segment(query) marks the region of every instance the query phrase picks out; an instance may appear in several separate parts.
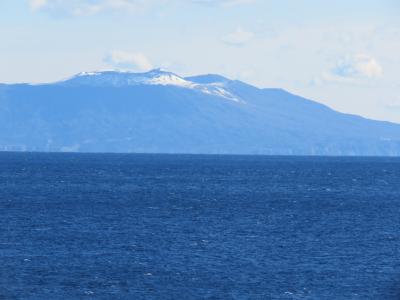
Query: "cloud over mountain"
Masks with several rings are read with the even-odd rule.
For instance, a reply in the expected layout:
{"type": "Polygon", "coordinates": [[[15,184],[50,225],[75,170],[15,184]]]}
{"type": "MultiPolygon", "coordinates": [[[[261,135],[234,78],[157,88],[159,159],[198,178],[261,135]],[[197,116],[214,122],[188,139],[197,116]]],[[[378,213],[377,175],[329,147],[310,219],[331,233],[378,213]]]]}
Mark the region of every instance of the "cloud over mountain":
{"type": "Polygon", "coordinates": [[[152,69],[152,65],[148,58],[142,53],[138,52],[130,52],[118,50],[113,50],[106,55],[104,61],[114,67],[121,69],[125,69],[139,71],[146,71],[152,69]]]}
{"type": "Polygon", "coordinates": [[[254,36],[254,32],[247,31],[240,27],[239,26],[236,30],[229,34],[223,37],[222,36],[222,41],[227,44],[236,46],[240,46],[245,44],[251,40],[252,40],[254,36]]]}

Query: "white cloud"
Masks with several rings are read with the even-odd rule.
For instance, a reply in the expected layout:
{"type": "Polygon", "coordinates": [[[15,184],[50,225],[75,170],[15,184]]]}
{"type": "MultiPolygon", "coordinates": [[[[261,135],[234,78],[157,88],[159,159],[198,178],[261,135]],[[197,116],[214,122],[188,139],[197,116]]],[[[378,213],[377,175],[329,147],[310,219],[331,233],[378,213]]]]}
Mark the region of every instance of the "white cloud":
{"type": "Polygon", "coordinates": [[[47,4],[47,0],[30,0],[29,3],[32,9],[36,10],[46,6],[47,4]]]}
{"type": "Polygon", "coordinates": [[[360,78],[377,78],[383,75],[383,70],[381,66],[376,59],[368,55],[364,54],[359,54],[349,57],[345,57],[344,59],[340,60],[332,71],[333,74],[343,77],[360,78]]]}
{"type": "Polygon", "coordinates": [[[104,60],[107,63],[117,68],[138,71],[147,71],[153,68],[152,64],[149,60],[143,53],[137,52],[130,52],[115,50],[107,54],[104,60]]]}
{"type": "Polygon", "coordinates": [[[44,10],[60,12],[76,16],[86,16],[108,11],[114,11],[135,12],[143,9],[147,7],[156,7],[163,4],[167,4],[178,3],[185,4],[189,2],[207,4],[215,4],[229,7],[241,4],[248,4],[253,3],[257,0],[28,0],[32,9],[37,10],[44,10]]]}
{"type": "Polygon", "coordinates": [[[223,37],[222,36],[222,41],[227,44],[236,46],[240,46],[243,45],[253,39],[255,33],[247,31],[240,27],[238,27],[235,31],[223,37]]]}
{"type": "Polygon", "coordinates": [[[192,2],[197,3],[215,5],[221,5],[227,7],[229,7],[244,4],[251,4],[256,2],[258,0],[191,0],[192,2]]]}
{"type": "Polygon", "coordinates": [[[257,2],[254,0],[226,0],[228,1],[223,1],[223,3],[222,4],[226,6],[234,6],[244,4],[251,4],[257,2]]]}
{"type": "Polygon", "coordinates": [[[60,12],[76,16],[81,16],[92,15],[107,11],[120,11],[131,12],[140,10],[152,4],[160,4],[168,2],[170,0],[29,0],[30,6],[34,9],[60,12]]]}
{"type": "Polygon", "coordinates": [[[364,54],[355,54],[357,55],[347,56],[339,60],[329,72],[323,73],[321,77],[315,80],[315,83],[327,82],[348,83],[362,83],[366,80],[377,79],[383,75],[383,68],[375,58],[371,56],[364,54]]]}

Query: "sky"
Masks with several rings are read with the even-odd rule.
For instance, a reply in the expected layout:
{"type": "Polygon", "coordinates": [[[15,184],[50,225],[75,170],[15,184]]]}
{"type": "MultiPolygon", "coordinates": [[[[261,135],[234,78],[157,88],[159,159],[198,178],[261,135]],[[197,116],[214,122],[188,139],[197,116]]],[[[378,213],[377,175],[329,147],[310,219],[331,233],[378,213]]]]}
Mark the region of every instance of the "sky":
{"type": "Polygon", "coordinates": [[[140,72],[160,67],[184,76],[213,73],[244,81],[262,88],[272,87],[285,89],[293,93],[315,100],[341,112],[361,115],[369,118],[400,123],[400,0],[338,0],[332,1],[310,0],[0,0],[0,83],[28,82],[35,83],[57,81],[83,71],[118,69],[140,72]]]}

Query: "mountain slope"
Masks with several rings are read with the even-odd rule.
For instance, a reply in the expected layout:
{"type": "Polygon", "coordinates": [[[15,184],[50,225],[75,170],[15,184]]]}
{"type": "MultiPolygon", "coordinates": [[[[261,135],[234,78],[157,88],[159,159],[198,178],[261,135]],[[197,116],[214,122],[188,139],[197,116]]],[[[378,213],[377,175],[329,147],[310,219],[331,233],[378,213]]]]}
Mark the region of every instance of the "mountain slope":
{"type": "Polygon", "coordinates": [[[205,75],[185,78],[158,69],[145,73],[114,72],[116,71],[82,73],[64,81],[49,84],[35,85],[24,84],[0,85],[0,150],[54,151],[118,152],[201,153],[274,154],[325,155],[400,155],[400,125],[391,123],[368,120],[360,117],[336,112],[323,105],[294,95],[279,89],[259,89],[239,81],[233,81],[218,75],[205,75]]]}

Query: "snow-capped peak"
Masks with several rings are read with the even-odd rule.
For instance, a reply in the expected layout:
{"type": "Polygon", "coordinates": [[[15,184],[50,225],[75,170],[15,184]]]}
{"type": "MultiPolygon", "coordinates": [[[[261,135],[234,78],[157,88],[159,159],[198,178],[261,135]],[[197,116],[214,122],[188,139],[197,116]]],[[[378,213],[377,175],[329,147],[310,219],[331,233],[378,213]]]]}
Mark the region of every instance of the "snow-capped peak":
{"type": "Polygon", "coordinates": [[[148,72],[142,73],[137,73],[126,71],[104,71],[82,72],[65,81],[61,82],[64,84],[71,85],[110,86],[117,86],[115,87],[143,84],[175,85],[191,87],[191,82],[184,79],[176,74],[159,69],[155,69],[148,72]]]}
{"type": "Polygon", "coordinates": [[[187,88],[193,87],[193,83],[173,73],[165,71],[161,69],[156,69],[147,73],[149,76],[147,80],[143,83],[159,85],[173,85],[185,87],[189,87],[187,88]]]}
{"type": "Polygon", "coordinates": [[[103,86],[108,87],[117,87],[141,85],[157,85],[168,86],[168,85],[191,89],[204,93],[239,102],[240,100],[226,89],[225,88],[223,82],[215,83],[194,81],[190,81],[190,77],[186,78],[181,77],[177,74],[160,69],[156,69],[141,73],[137,73],[126,71],[121,71],[109,70],[105,71],[83,72],[80,73],[67,80],[60,82],[60,84],[70,86],[95,86],[99,87],[103,86]]]}

